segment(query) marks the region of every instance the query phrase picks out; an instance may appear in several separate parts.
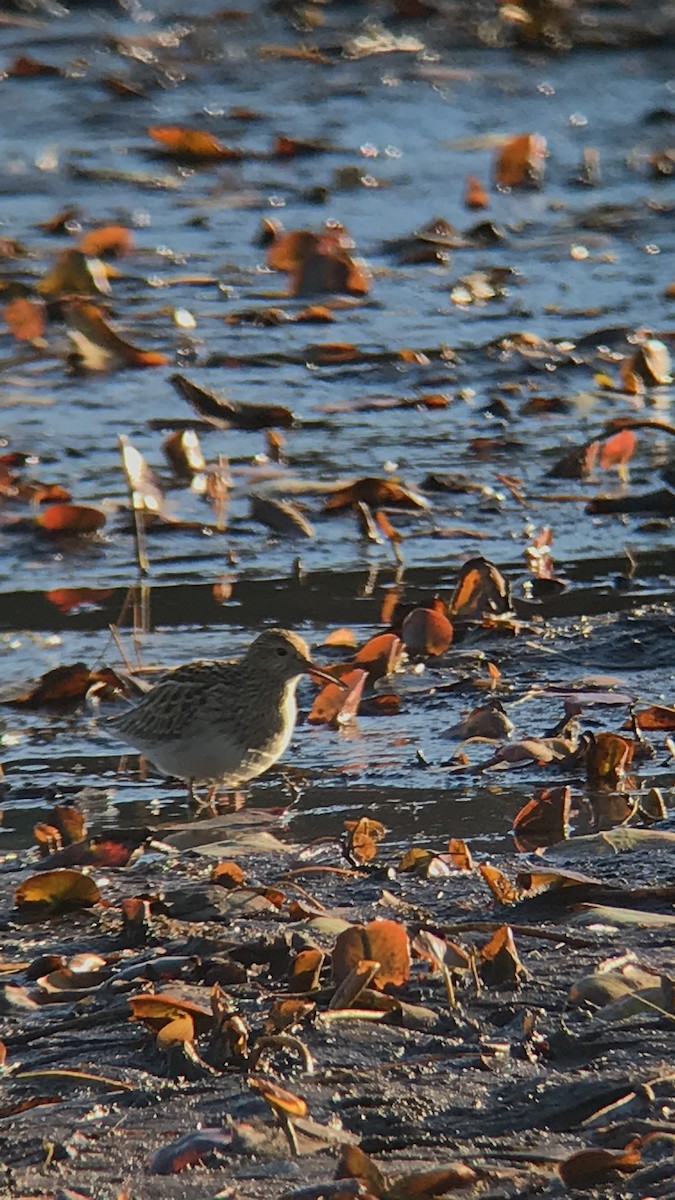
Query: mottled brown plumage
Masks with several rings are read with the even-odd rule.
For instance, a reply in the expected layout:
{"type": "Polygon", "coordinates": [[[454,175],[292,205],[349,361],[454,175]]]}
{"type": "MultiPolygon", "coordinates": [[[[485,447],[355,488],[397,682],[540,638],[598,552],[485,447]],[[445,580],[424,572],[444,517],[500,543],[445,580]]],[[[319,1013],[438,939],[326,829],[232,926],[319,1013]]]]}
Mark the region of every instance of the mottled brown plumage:
{"type": "Polygon", "coordinates": [[[239,661],[195,661],[176,668],[151,690],[133,709],[109,720],[108,725],[163,772],[187,780],[191,791],[194,782],[219,783],[234,789],[268,770],[284,754],[292,736],[297,715],[296,690],[300,675],[311,672],[331,682],[335,681],[311,663],[307,645],[301,637],[284,629],[271,629],[259,635],[239,661]]]}

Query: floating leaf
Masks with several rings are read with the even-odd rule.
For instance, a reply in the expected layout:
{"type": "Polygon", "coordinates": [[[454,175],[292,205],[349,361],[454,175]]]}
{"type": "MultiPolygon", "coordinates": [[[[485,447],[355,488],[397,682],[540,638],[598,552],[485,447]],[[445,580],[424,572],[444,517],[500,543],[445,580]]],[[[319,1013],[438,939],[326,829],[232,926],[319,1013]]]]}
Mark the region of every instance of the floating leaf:
{"type": "Polygon", "coordinates": [[[521,894],[503,872],[488,863],[481,863],[478,868],[479,872],[491,891],[494,898],[499,904],[507,905],[515,903],[521,898],[521,894]]]}
{"type": "Polygon", "coordinates": [[[150,126],[147,131],[150,137],[160,144],[165,152],[182,159],[202,161],[239,161],[243,156],[241,151],[224,145],[216,136],[206,131],[176,125],[160,126],[150,126]]]}
{"type": "Polygon", "coordinates": [[[487,614],[503,614],[509,612],[511,608],[510,585],[495,565],[481,557],[468,560],[462,568],[449,608],[449,617],[459,620],[479,620],[487,614]]]}
{"type": "Polygon", "coordinates": [[[7,325],[16,339],[22,341],[30,341],[40,338],[44,335],[46,323],[46,309],[43,301],[34,299],[29,296],[17,296],[2,307],[2,315],[7,325]]]}
{"type": "Polygon", "coordinates": [[[9,701],[12,706],[35,709],[46,706],[70,704],[84,699],[95,677],[85,663],[79,662],[60,666],[44,674],[30,691],[9,701]]]}
{"type": "Polygon", "coordinates": [[[515,727],[499,701],[492,701],[486,704],[478,706],[464,719],[441,734],[444,739],[465,741],[475,738],[488,741],[499,741],[509,738],[513,732],[515,727]]]}
{"type": "Polygon", "coordinates": [[[91,877],[78,871],[67,869],[57,869],[36,874],[23,881],[15,891],[15,904],[17,908],[46,910],[51,914],[61,911],[90,907],[98,903],[101,899],[99,888],[91,877]]]}
{"type": "Polygon", "coordinates": [[[92,507],[65,503],[48,505],[36,518],[36,524],[45,532],[57,534],[88,534],[96,532],[106,524],[106,515],[100,510],[92,507]]]}
{"type": "Polygon", "coordinates": [[[531,132],[510,137],[497,151],[495,165],[495,179],[498,186],[506,188],[529,186],[539,186],[543,180],[544,168],[547,151],[546,139],[540,135],[531,132]]]}
{"type": "MultiPolygon", "coordinates": [[[[634,715],[635,721],[639,729],[649,731],[666,731],[670,732],[675,730],[675,708],[662,705],[652,705],[647,708],[637,711],[634,715]]],[[[626,726],[630,727],[630,720],[626,726]]]]}
{"type": "Polygon", "coordinates": [[[112,589],[95,589],[83,587],[85,588],[59,588],[51,590],[45,593],[45,598],[63,613],[69,613],[85,606],[99,606],[112,595],[112,589]]]}
{"type": "Polygon", "coordinates": [[[571,801],[571,788],[566,786],[553,789],[543,789],[522,807],[514,818],[513,829],[518,847],[522,850],[533,849],[553,844],[569,837],[569,828],[571,801]]]}
{"type": "Polygon", "coordinates": [[[427,656],[439,656],[446,652],[453,640],[453,628],[445,613],[437,608],[420,608],[415,609],[407,615],[403,622],[401,633],[402,641],[409,653],[427,656]]]}
{"type": "Polygon", "coordinates": [[[313,527],[296,505],[287,501],[281,501],[253,494],[251,498],[251,515],[253,519],[263,524],[277,534],[288,537],[296,537],[312,538],[316,535],[313,527]]]}
{"type": "Polygon", "coordinates": [[[476,1183],[479,1177],[476,1171],[463,1163],[453,1163],[446,1166],[431,1170],[402,1175],[391,1181],[385,1193],[386,1200],[431,1200],[431,1198],[448,1195],[456,1190],[471,1186],[476,1183]]]}
{"type": "Polygon", "coordinates": [[[172,375],[169,380],[182,397],[193,407],[200,417],[220,427],[233,427],[245,429],[260,429],[272,426],[289,427],[294,424],[295,418],[292,411],[280,405],[250,404],[227,400],[195,384],[184,376],[178,373],[172,375]]]}
{"type": "Polygon", "coordinates": [[[382,968],[381,962],[367,959],[359,959],[340,982],[333,995],[329,1004],[329,1011],[352,1007],[354,1003],[365,989],[369,987],[382,968]]]}
{"type": "Polygon", "coordinates": [[[132,231],[125,226],[118,224],[108,224],[89,231],[81,236],[79,243],[79,250],[88,257],[100,258],[106,255],[112,257],[121,257],[129,253],[133,247],[134,239],[132,231]]]}
{"type": "Polygon", "coordinates": [[[447,864],[434,852],[423,847],[415,846],[404,852],[398,864],[398,872],[413,872],[425,878],[437,878],[449,875],[451,871],[447,864]]]}
{"type": "Polygon", "coordinates": [[[470,175],[465,179],[464,202],[465,206],[472,209],[482,209],[489,206],[489,198],[486,190],[478,178],[474,175],[470,175]]]}
{"type": "Polygon", "coordinates": [[[368,677],[366,670],[359,667],[345,667],[332,669],[339,673],[335,683],[326,684],[318,694],[315,699],[307,719],[312,724],[321,724],[342,723],[355,718],[365,683],[368,677]]]}
{"type": "Polygon", "coordinates": [[[599,466],[605,469],[613,467],[622,467],[629,462],[635,451],[637,444],[637,437],[633,430],[625,429],[601,442],[598,459],[599,466]]]}
{"type": "Polygon", "coordinates": [[[425,498],[400,484],[396,480],[373,477],[366,477],[357,480],[343,488],[339,488],[330,495],[325,504],[326,511],[336,511],[362,502],[373,508],[393,505],[425,509],[429,508],[429,503],[425,498]]]}
{"type": "Polygon", "coordinates": [[[11,64],[6,68],[3,74],[12,78],[30,78],[46,76],[58,76],[63,73],[59,67],[39,61],[29,54],[21,54],[15,58],[11,64]]]}
{"type": "Polygon", "coordinates": [[[280,1032],[297,1027],[316,1010],[316,1004],[312,1001],[303,1001],[294,998],[276,1001],[272,1006],[265,1020],[265,1029],[270,1032],[280,1032]]]}
{"type": "Polygon", "coordinates": [[[162,444],[162,449],[167,460],[177,478],[192,482],[199,475],[205,471],[207,466],[198,437],[194,430],[178,430],[168,436],[162,444]]]}
{"type": "Polygon", "coordinates": [[[401,661],[403,649],[400,639],[393,633],[385,633],[374,636],[360,648],[354,656],[353,663],[367,672],[370,682],[373,683],[393,673],[401,661]]]}
{"type": "Polygon", "coordinates": [[[152,1157],[148,1169],[150,1175],[173,1175],[200,1164],[215,1156],[217,1161],[223,1162],[224,1156],[230,1157],[232,1150],[233,1130],[224,1131],[217,1129],[201,1129],[182,1136],[168,1145],[161,1147],[152,1157]]]}
{"type": "Polygon", "coordinates": [[[672,382],[672,362],[669,350],[665,343],[657,339],[649,339],[644,343],[627,359],[622,363],[621,373],[624,390],[631,392],[630,382],[635,379],[648,386],[656,386],[667,385],[672,382]]]}
{"type": "Polygon", "coordinates": [[[448,854],[453,863],[454,867],[458,870],[473,871],[474,865],[470,849],[465,841],[459,838],[451,838],[448,843],[448,854]]]}
{"type": "Polygon", "coordinates": [[[67,330],[83,366],[91,370],[105,370],[121,368],[141,368],[167,365],[170,359],[162,352],[141,349],[123,339],[108,323],[99,307],[89,302],[70,300],[65,312],[67,330]]]}
{"type": "Polygon", "coordinates": [[[632,760],[635,747],[634,741],[610,732],[603,732],[596,735],[587,750],[586,757],[587,778],[592,787],[616,787],[625,774],[632,760]]]}
{"type": "Polygon", "coordinates": [[[40,293],[50,299],[78,296],[85,297],[110,294],[107,268],[98,258],[84,254],[80,249],[69,249],[63,251],[58,255],[52,268],[43,279],[38,282],[37,288],[40,293]]]}

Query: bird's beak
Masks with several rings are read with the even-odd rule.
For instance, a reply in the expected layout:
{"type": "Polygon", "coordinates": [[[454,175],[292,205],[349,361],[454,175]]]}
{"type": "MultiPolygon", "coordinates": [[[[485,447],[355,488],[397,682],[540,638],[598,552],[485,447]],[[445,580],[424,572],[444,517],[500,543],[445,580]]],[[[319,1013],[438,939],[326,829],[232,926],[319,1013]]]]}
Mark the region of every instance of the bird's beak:
{"type": "Polygon", "coordinates": [[[347,685],[341,680],[334,675],[320,668],[308,660],[307,663],[307,671],[314,679],[321,680],[326,683],[335,685],[344,690],[348,690],[347,685]]]}

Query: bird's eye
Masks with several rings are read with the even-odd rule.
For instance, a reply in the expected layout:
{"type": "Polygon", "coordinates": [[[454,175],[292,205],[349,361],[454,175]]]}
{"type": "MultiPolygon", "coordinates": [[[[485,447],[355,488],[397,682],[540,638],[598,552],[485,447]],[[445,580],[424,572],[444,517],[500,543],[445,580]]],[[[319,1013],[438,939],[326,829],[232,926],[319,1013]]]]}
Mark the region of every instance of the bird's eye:
{"type": "Polygon", "coordinates": [[[282,647],[278,647],[276,651],[277,655],[280,656],[287,656],[288,650],[282,647]]]}

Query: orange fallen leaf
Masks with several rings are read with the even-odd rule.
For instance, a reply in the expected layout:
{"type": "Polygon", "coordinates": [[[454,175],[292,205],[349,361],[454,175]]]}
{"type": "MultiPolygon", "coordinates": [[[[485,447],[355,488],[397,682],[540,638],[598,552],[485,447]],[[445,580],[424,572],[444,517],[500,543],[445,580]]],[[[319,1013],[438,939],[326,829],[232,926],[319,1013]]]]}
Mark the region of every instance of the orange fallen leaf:
{"type": "Polygon", "coordinates": [[[356,821],[345,821],[345,828],[348,834],[347,843],[347,851],[349,856],[358,862],[370,862],[377,856],[377,844],[383,839],[386,831],[384,825],[380,822],[367,817],[362,817],[356,821]]]}
{"type": "Polygon", "coordinates": [[[96,532],[106,524],[106,515],[100,510],[92,507],[63,503],[48,505],[36,518],[36,523],[44,532],[62,534],[86,534],[96,532]]]}
{"type": "Polygon", "coordinates": [[[303,155],[312,155],[328,151],[331,147],[321,141],[297,138],[280,135],[274,140],[273,154],[280,158],[291,158],[303,155]]]}
{"type": "Polygon", "coordinates": [[[354,966],[362,959],[377,961],[382,965],[373,982],[380,991],[390,984],[398,988],[406,982],[410,973],[410,942],[405,928],[399,922],[388,920],[375,920],[366,925],[352,925],[338,936],[333,953],[333,978],[338,983],[347,976],[354,966]]]}
{"type": "Polygon", "coordinates": [[[522,807],[516,815],[513,822],[513,831],[516,837],[516,843],[521,851],[537,849],[542,846],[552,845],[569,837],[569,828],[571,801],[571,789],[569,785],[562,787],[542,790],[522,807]]]}
{"type": "Polygon", "coordinates": [[[547,148],[546,139],[540,135],[532,133],[525,133],[510,138],[498,149],[495,164],[495,179],[498,186],[511,188],[516,187],[538,185],[542,182],[547,148]]]}
{"type": "Polygon", "coordinates": [[[108,224],[89,231],[81,236],[78,244],[79,248],[85,255],[100,258],[104,256],[121,257],[129,253],[133,247],[134,241],[133,233],[128,227],[118,224],[108,224]]]}
{"type": "Polygon", "coordinates": [[[637,1170],[641,1159],[640,1151],[631,1143],[622,1151],[613,1151],[598,1146],[576,1152],[561,1162],[558,1169],[561,1180],[568,1188],[590,1188],[607,1180],[613,1172],[631,1173],[637,1170]]]}
{"type": "Polygon", "coordinates": [[[215,1020],[210,1008],[169,993],[142,993],[127,998],[131,1011],[131,1020],[141,1020],[152,1030],[157,1031],[171,1022],[190,1016],[195,1028],[198,1033],[210,1031],[215,1020]]]}
{"type": "Polygon", "coordinates": [[[436,656],[444,654],[451,644],[453,637],[453,626],[444,613],[435,609],[419,607],[407,615],[403,622],[401,634],[403,643],[410,654],[436,656]]]}
{"type": "Polygon", "coordinates": [[[464,201],[465,206],[472,209],[482,209],[489,206],[489,198],[486,189],[477,177],[473,175],[468,175],[465,182],[464,201]]]}
{"type": "Polygon", "coordinates": [[[369,988],[381,967],[378,961],[366,959],[359,959],[337,986],[329,1003],[329,1010],[334,1011],[353,1007],[364,991],[369,988]]]}
{"type": "Polygon", "coordinates": [[[637,445],[637,437],[633,430],[624,429],[608,438],[600,445],[598,460],[599,466],[605,469],[625,466],[633,456],[637,445]]]}
{"type": "Polygon", "coordinates": [[[62,74],[61,69],[56,66],[39,61],[29,54],[23,54],[16,57],[4,73],[10,78],[30,78],[40,76],[54,76],[62,74]]]}
{"type": "Polygon", "coordinates": [[[447,1166],[427,1171],[405,1174],[392,1181],[386,1189],[386,1200],[431,1200],[431,1198],[448,1195],[458,1189],[469,1187],[477,1182],[479,1177],[476,1171],[463,1163],[452,1163],[447,1166]]]}
{"type": "Polygon", "coordinates": [[[302,992],[316,990],[319,986],[320,975],[325,959],[324,953],[316,948],[310,948],[305,950],[301,950],[292,961],[288,974],[289,981],[292,985],[292,990],[302,992]]]}
{"type": "Polygon", "coordinates": [[[312,1001],[305,1001],[294,998],[276,1001],[271,1007],[265,1021],[265,1029],[270,1032],[281,1032],[298,1026],[311,1014],[316,1010],[316,1004],[312,1001]]]}
{"type": "Polygon", "coordinates": [[[195,1027],[193,1017],[187,1012],[174,1018],[161,1027],[157,1033],[156,1042],[159,1049],[164,1050],[175,1045],[193,1044],[195,1040],[195,1027]]]}
{"type": "MultiPolygon", "coordinates": [[[[660,730],[669,732],[675,730],[675,708],[661,705],[652,705],[647,708],[635,713],[634,718],[639,729],[650,731],[656,731],[660,730]]],[[[630,728],[630,720],[625,726],[630,728]]]]}
{"type": "Polygon", "coordinates": [[[508,613],[511,608],[510,585],[495,565],[484,558],[478,557],[467,561],[463,566],[449,608],[449,617],[461,620],[479,620],[486,615],[508,613]]]}
{"type": "Polygon", "coordinates": [[[378,1198],[385,1196],[387,1190],[387,1186],[385,1178],[371,1158],[364,1153],[358,1146],[349,1145],[342,1148],[336,1174],[336,1179],[358,1179],[368,1193],[378,1198]]]}
{"type": "Polygon", "coordinates": [[[112,594],[112,589],[72,588],[56,588],[45,593],[45,598],[62,612],[67,613],[72,612],[81,607],[99,605],[112,594]]]}
{"type": "Polygon", "coordinates": [[[238,863],[228,860],[215,864],[212,869],[210,878],[212,883],[215,883],[229,890],[239,887],[245,882],[245,872],[238,863]]]}
{"type": "Polygon", "coordinates": [[[169,126],[150,126],[147,132],[166,152],[181,158],[209,161],[238,160],[243,157],[242,152],[225,145],[211,132],[175,125],[169,126]]]}
{"type": "Polygon", "coordinates": [[[589,785],[596,787],[615,787],[625,774],[632,760],[635,746],[632,740],[610,732],[601,732],[595,736],[586,753],[586,768],[589,785]]]}
{"type": "Polygon", "coordinates": [[[356,715],[365,683],[368,677],[365,669],[347,666],[342,666],[329,669],[336,675],[336,682],[324,686],[316,697],[307,719],[311,724],[330,724],[334,722],[342,723],[351,719],[356,715]]]}
{"type": "Polygon", "coordinates": [[[521,894],[503,872],[488,863],[481,863],[478,868],[479,872],[491,891],[494,898],[499,904],[508,905],[516,902],[521,898],[521,894]]]}
{"type": "Polygon", "coordinates": [[[492,937],[480,950],[481,966],[481,975],[487,986],[504,987],[514,987],[527,976],[527,972],[519,958],[510,926],[504,925],[497,930],[492,937]]]}
{"type": "Polygon", "coordinates": [[[28,296],[18,296],[3,306],[2,313],[5,322],[16,339],[20,341],[31,341],[44,335],[46,323],[46,309],[43,301],[34,299],[28,296]]]}
{"type": "Polygon", "coordinates": [[[465,841],[460,838],[451,838],[448,843],[448,854],[452,861],[457,870],[471,871],[474,869],[474,865],[470,849],[465,841]]]}
{"type": "Polygon", "coordinates": [[[276,1114],[288,1117],[306,1117],[308,1110],[307,1103],[304,1099],[263,1077],[250,1076],[248,1080],[249,1086],[258,1092],[276,1114]]]}
{"type": "Polygon", "coordinates": [[[400,505],[404,508],[429,509],[429,504],[418,492],[414,492],[394,479],[379,479],[375,476],[366,476],[366,478],[354,480],[353,484],[338,488],[328,498],[323,507],[329,512],[350,508],[357,504],[368,504],[371,509],[382,508],[383,505],[400,505]]]}
{"type": "Polygon", "coordinates": [[[395,633],[382,633],[372,637],[358,650],[353,659],[353,663],[367,671],[371,684],[394,672],[401,661],[403,650],[401,641],[395,633]]]}

